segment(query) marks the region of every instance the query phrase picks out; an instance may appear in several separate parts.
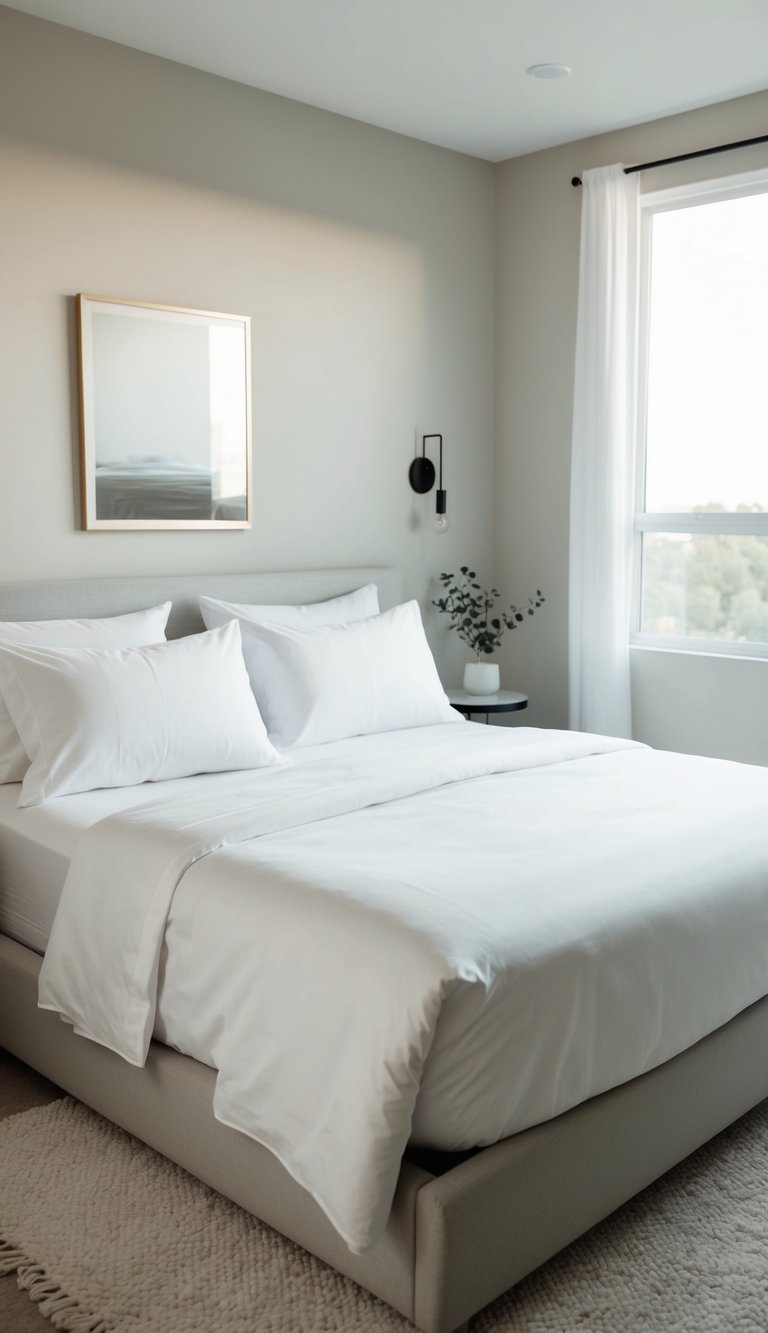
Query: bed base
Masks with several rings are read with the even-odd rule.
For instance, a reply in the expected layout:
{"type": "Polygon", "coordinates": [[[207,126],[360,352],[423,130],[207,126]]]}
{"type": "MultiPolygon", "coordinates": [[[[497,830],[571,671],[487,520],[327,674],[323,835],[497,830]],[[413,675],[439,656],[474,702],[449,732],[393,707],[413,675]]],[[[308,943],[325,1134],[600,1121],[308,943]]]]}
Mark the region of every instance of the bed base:
{"type": "Polygon", "coordinates": [[[0,934],[0,1045],[53,1081],[394,1307],[425,1333],[455,1333],[472,1315],[768,1095],[768,996],[690,1049],[661,1066],[552,1120],[481,1151],[438,1175],[404,1160],[392,1214],[384,1237],[364,1256],[352,1256],[315,1203],[268,1151],[241,1133],[217,1123],[212,1114],[213,1070],[153,1041],[146,1068],[137,1070],[104,1048],[78,1037],[57,1016],[36,1007],[39,955],[0,934]]]}

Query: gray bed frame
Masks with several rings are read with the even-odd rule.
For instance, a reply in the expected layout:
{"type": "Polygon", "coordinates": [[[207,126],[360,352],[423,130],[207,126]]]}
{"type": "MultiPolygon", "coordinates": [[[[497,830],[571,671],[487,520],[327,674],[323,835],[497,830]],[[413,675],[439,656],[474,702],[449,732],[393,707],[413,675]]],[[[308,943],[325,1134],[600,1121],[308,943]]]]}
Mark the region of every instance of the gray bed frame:
{"type": "MultiPolygon", "coordinates": [[[[104,1048],[77,1037],[54,1014],[36,1008],[40,956],[8,937],[0,934],[0,1044],[53,1081],[394,1307],[425,1333],[453,1333],[484,1306],[768,1095],[768,997],[759,1001],[693,1047],[663,1065],[552,1120],[464,1158],[435,1157],[428,1168],[405,1157],[391,1216],[384,1237],[364,1256],[352,1256],[316,1204],[264,1147],[213,1119],[213,1069],[153,1041],[146,1067],[138,1070],[104,1048]]],[[[321,600],[376,581],[383,609],[400,599],[400,577],[395,571],[363,568],[302,573],[244,574],[108,579],[0,585],[0,620],[119,614],[173,599],[170,637],[201,630],[197,601],[199,593],[231,600],[270,603],[321,600]]]]}

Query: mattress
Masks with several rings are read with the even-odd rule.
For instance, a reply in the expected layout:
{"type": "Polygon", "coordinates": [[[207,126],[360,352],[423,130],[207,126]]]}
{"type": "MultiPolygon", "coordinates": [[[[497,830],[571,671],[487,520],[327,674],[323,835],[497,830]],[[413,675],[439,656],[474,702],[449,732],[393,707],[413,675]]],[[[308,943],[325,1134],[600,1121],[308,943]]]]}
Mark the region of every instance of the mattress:
{"type": "Polygon", "coordinates": [[[136,788],[119,791],[100,791],[69,797],[26,810],[16,809],[21,784],[0,785],[0,931],[39,953],[45,950],[72,852],[80,833],[96,821],[119,810],[129,808],[141,798],[136,788]]]}

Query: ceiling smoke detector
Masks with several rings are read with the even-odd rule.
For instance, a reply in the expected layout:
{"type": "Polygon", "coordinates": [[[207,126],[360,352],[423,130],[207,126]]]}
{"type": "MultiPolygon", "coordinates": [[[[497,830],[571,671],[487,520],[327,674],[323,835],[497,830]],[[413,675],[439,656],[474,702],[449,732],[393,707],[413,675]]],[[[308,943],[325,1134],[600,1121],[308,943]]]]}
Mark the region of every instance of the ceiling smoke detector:
{"type": "Polygon", "coordinates": [[[542,63],[535,64],[527,68],[526,73],[532,77],[540,79],[557,79],[566,77],[571,74],[571,69],[568,65],[556,63],[542,63]]]}

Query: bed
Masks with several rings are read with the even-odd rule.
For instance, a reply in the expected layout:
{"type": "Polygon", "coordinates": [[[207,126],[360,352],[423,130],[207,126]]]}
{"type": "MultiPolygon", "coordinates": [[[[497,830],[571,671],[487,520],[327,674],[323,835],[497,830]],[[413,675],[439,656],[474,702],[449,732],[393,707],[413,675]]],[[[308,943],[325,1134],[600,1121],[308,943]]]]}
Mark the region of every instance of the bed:
{"type": "MultiPolygon", "coordinates": [[[[209,467],[173,458],[156,457],[129,458],[95,466],[96,513],[100,520],[162,519],[185,520],[206,520],[211,518],[213,506],[213,475],[209,467]]],[[[234,517],[244,518],[245,506],[234,517]]]]}
{"type": "MultiPolygon", "coordinates": [[[[21,823],[7,787],[0,790],[0,1014],[0,1043],[19,1057],[395,1307],[426,1333],[451,1333],[481,1307],[768,1094],[768,1074],[759,1055],[768,1032],[768,1004],[756,979],[747,1003],[744,989],[731,998],[732,1018],[652,1068],[543,1121],[477,1151],[409,1148],[402,1159],[392,1208],[381,1236],[361,1254],[352,1253],[319,1205],[265,1147],[213,1117],[214,1069],[155,1040],[145,1068],[133,1067],[111,1051],[75,1036],[55,1015],[37,1008],[37,980],[52,907],[80,827],[131,800],[130,796],[96,792],[29,813],[41,818],[21,823]]],[[[168,634],[178,636],[199,630],[197,595],[266,602],[319,600],[376,581],[383,608],[399,601],[399,578],[390,570],[342,570],[299,574],[84,581],[51,585],[7,585],[0,589],[0,620],[115,614],[168,598],[175,604],[168,634]]],[[[755,923],[760,921],[762,876],[752,873],[755,923]]],[[[729,785],[760,782],[736,766],[729,785]]],[[[582,757],[585,785],[595,778],[595,761],[582,757]]],[[[716,923],[715,939],[728,946],[728,922],[716,923]]],[[[763,953],[758,945],[749,966],[758,978],[763,953]]],[[[732,949],[750,947],[733,931],[732,949]]],[[[717,780],[728,778],[728,766],[720,766],[717,780]]]]}

